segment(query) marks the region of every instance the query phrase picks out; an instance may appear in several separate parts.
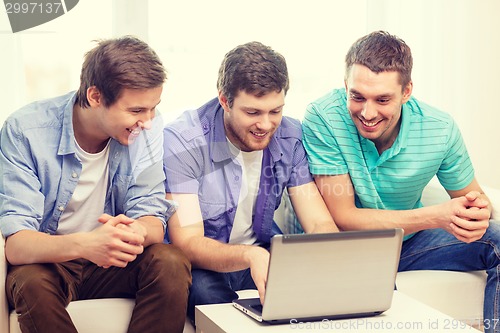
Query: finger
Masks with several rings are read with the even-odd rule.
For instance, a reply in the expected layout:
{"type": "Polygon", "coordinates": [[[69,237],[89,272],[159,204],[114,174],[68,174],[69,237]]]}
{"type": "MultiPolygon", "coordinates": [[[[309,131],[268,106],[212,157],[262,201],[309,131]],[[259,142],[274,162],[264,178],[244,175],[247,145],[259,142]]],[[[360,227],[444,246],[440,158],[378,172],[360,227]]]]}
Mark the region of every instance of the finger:
{"type": "Polygon", "coordinates": [[[258,291],[261,305],[265,304],[264,303],[265,293],[265,288],[261,287],[262,288],[258,288],[258,291]]]}
{"type": "Polygon", "coordinates": [[[452,224],[458,228],[469,231],[481,230],[484,231],[488,228],[489,224],[489,220],[488,219],[478,220],[472,220],[468,218],[462,218],[455,216],[451,218],[451,220],[452,224]]]}
{"type": "Polygon", "coordinates": [[[124,252],[119,252],[121,253],[116,253],[116,254],[113,261],[117,263],[121,263],[121,264],[130,262],[134,261],[139,253],[137,254],[128,253],[124,252]]]}
{"type": "Polygon", "coordinates": [[[480,239],[481,237],[478,236],[474,237],[465,237],[461,235],[456,233],[452,233],[457,239],[465,243],[471,243],[480,239]]]}
{"type": "Polygon", "coordinates": [[[142,245],[145,239],[144,236],[141,235],[137,233],[129,231],[130,230],[123,230],[123,234],[122,232],[119,237],[121,241],[125,243],[126,244],[130,244],[134,246],[141,246],[142,248],[142,245]]]}
{"type": "Polygon", "coordinates": [[[126,224],[121,223],[117,225],[116,228],[118,228],[122,230],[134,233],[136,233],[136,232],[131,226],[126,224]]]}
{"type": "Polygon", "coordinates": [[[451,222],[450,227],[453,235],[458,239],[467,243],[469,243],[475,241],[479,239],[483,236],[486,231],[486,229],[477,229],[469,230],[462,228],[458,226],[451,222]]]}
{"type": "Polygon", "coordinates": [[[466,220],[480,221],[489,220],[491,214],[489,210],[490,209],[485,208],[471,207],[469,208],[464,210],[460,210],[457,215],[456,217],[461,219],[466,220]]]}
{"type": "Polygon", "coordinates": [[[126,267],[128,263],[128,261],[126,261],[114,259],[113,261],[112,259],[108,265],[105,265],[101,267],[106,269],[112,267],[112,266],[122,268],[126,267]]]}
{"type": "Polygon", "coordinates": [[[254,279],[254,282],[256,286],[258,291],[261,304],[264,304],[265,288],[265,284],[266,284],[265,280],[256,279],[259,281],[255,281],[254,279]]]}
{"type": "MultiPolygon", "coordinates": [[[[102,266],[103,267],[109,267],[113,266],[120,267],[124,267],[130,262],[134,261],[139,253],[128,253],[124,251],[113,251],[113,252],[109,254],[108,258],[102,266]]],[[[137,251],[135,252],[139,252],[141,251],[137,251]]]]}
{"type": "Polygon", "coordinates": [[[113,217],[114,216],[112,216],[108,214],[103,214],[98,218],[98,222],[103,223],[105,223],[113,217]]]}
{"type": "MultiPolygon", "coordinates": [[[[114,217],[109,218],[105,223],[108,223],[113,226],[116,226],[121,223],[126,224],[128,224],[127,225],[132,223],[136,221],[135,220],[126,216],[122,214],[119,215],[114,217]]],[[[108,214],[104,214],[102,215],[106,215],[108,214]]]]}

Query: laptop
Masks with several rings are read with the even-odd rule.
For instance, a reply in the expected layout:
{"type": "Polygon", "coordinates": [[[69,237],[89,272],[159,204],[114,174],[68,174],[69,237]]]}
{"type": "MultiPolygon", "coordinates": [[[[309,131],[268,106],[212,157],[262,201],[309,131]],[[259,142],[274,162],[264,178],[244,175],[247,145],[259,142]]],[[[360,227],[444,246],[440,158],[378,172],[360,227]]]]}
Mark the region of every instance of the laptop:
{"type": "Polygon", "coordinates": [[[337,233],[278,235],[271,238],[270,259],[266,287],[266,292],[263,307],[258,298],[233,300],[233,306],[258,321],[273,324],[365,317],[378,315],[390,308],[395,287],[395,281],[402,244],[403,230],[399,228],[385,230],[347,231],[337,233]]]}

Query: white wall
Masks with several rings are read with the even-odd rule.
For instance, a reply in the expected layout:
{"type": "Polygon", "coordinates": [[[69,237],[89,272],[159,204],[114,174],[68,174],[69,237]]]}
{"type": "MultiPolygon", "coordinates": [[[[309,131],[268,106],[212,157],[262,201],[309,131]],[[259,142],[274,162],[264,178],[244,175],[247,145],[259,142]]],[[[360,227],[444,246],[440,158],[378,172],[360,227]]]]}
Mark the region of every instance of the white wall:
{"type": "Polygon", "coordinates": [[[286,114],[302,119],[306,104],[334,87],[341,86],[343,77],[343,58],[348,48],[357,37],[376,29],[384,29],[403,38],[412,48],[414,59],[414,96],[452,114],[460,126],[481,183],[500,189],[500,178],[496,169],[499,159],[499,150],[495,144],[500,141],[500,131],[495,128],[498,109],[495,97],[499,87],[500,63],[497,59],[500,48],[500,23],[497,16],[500,11],[500,0],[420,0],[416,1],[394,0],[314,0],[303,2],[281,0],[241,2],[233,0],[112,0],[81,0],[74,9],[58,19],[23,33],[11,34],[6,13],[0,10],[0,102],[0,122],[18,107],[32,100],[50,97],[77,88],[80,68],[84,52],[92,46],[90,40],[128,33],[135,34],[148,41],[159,54],[168,70],[169,76],[160,107],[167,120],[174,118],[184,109],[198,106],[216,94],[216,81],[217,71],[224,54],[236,45],[252,40],[258,40],[271,46],[286,57],[291,77],[291,88],[287,97],[286,114]]]}
{"type": "Polygon", "coordinates": [[[18,108],[34,100],[52,97],[78,88],[80,71],[84,53],[94,45],[93,40],[111,36],[112,29],[111,20],[111,2],[98,0],[81,0],[75,8],[59,18],[34,28],[14,34],[11,31],[7,15],[3,9],[3,5],[0,6],[0,54],[0,124],[12,112],[18,108]]]}
{"type": "Polygon", "coordinates": [[[164,101],[161,108],[168,111],[167,118],[177,115],[179,110],[196,107],[216,96],[217,73],[224,54],[236,46],[250,41],[257,40],[272,47],[286,58],[290,76],[291,84],[286,100],[285,114],[298,118],[302,117],[308,103],[319,97],[333,87],[343,84],[343,59],[350,44],[358,37],[365,33],[366,9],[366,0],[315,0],[306,2],[285,0],[254,0],[247,2],[228,0],[202,1],[197,0],[177,1],[150,0],[149,27],[149,41],[165,61],[169,74],[164,101]],[[344,12],[355,12],[362,24],[352,25],[351,20],[344,12]]]}
{"type": "Polygon", "coordinates": [[[500,189],[500,174],[497,170],[500,162],[500,150],[498,146],[500,139],[500,132],[496,124],[500,109],[496,98],[500,92],[500,63],[499,59],[500,45],[500,21],[498,17],[500,10],[500,0],[422,0],[416,1],[386,0],[368,1],[368,10],[367,31],[382,29],[402,37],[411,47],[414,58],[413,80],[414,84],[414,96],[453,115],[461,130],[476,170],[476,178],[483,184],[500,189]]]}

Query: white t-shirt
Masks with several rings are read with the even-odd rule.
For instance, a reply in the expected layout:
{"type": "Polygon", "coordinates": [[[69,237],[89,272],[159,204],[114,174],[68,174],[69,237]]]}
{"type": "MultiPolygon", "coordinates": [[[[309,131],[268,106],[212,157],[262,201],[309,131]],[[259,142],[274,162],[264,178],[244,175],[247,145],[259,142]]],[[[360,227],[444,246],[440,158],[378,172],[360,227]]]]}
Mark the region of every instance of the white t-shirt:
{"type": "Polygon", "coordinates": [[[262,162],[263,150],[248,152],[243,152],[236,147],[228,140],[230,150],[236,157],[236,161],[242,166],[242,180],[238,204],[232,229],[230,236],[229,243],[240,244],[253,244],[258,240],[252,227],[252,217],[259,188],[262,162]]]}
{"type": "MultiPolygon", "coordinates": [[[[109,176],[108,160],[109,152],[109,141],[105,148],[100,152],[95,154],[91,154],[84,151],[75,140],[77,149],[76,154],[82,163],[82,169],[81,174],[74,192],[59,221],[58,228],[55,234],[67,234],[79,232],[91,231],[101,224],[97,220],[104,212],[105,199],[109,176]]],[[[75,171],[74,176],[78,176],[75,171]]]]}

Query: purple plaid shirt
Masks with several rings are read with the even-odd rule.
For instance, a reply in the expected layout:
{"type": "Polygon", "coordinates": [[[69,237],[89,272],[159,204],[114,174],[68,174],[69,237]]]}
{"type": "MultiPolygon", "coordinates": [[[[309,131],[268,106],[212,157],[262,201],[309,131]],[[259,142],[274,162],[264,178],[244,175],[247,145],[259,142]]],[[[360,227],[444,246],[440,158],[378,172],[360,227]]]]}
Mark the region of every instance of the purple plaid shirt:
{"type": "MultiPolygon", "coordinates": [[[[186,111],[177,119],[164,128],[164,170],[166,175],[165,188],[167,193],[185,193],[198,194],[205,230],[205,236],[227,243],[233,226],[241,185],[242,170],[229,149],[223,122],[223,110],[216,97],[197,110],[186,111]]],[[[263,152],[263,157],[260,184],[253,216],[253,227],[259,242],[268,243],[273,235],[281,232],[273,222],[274,212],[279,206],[284,188],[306,184],[313,181],[308,165],[306,154],[301,142],[302,134],[300,121],[283,116],[282,122],[271,140],[269,145],[263,152]]]]}

